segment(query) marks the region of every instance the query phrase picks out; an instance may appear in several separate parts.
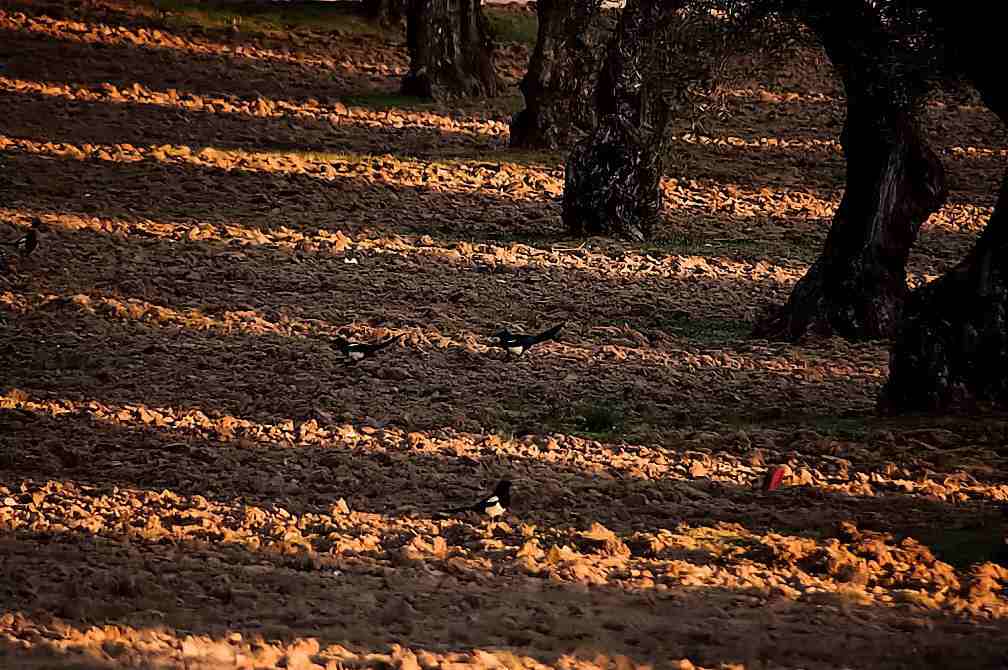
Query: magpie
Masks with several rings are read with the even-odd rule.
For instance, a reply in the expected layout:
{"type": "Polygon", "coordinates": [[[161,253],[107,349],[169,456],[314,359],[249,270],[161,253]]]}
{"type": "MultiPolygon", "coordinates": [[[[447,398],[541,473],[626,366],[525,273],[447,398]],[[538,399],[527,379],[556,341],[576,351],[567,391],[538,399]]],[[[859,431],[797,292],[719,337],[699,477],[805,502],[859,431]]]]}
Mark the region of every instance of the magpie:
{"type": "Polygon", "coordinates": [[[352,342],[347,340],[341,336],[337,336],[333,339],[333,343],[348,360],[355,363],[366,358],[371,356],[378,351],[387,347],[397,340],[395,337],[379,342],[371,344],[352,342]]]}
{"type": "Polygon", "coordinates": [[[27,257],[38,247],[39,239],[39,235],[38,231],[42,225],[39,219],[35,218],[32,220],[31,227],[27,233],[13,240],[2,241],[0,244],[15,247],[22,257],[27,257]]]}
{"type": "Polygon", "coordinates": [[[446,510],[443,514],[455,514],[470,511],[493,518],[503,515],[510,506],[510,490],[512,484],[510,480],[503,479],[496,486],[491,494],[472,505],[446,510]]]}
{"type": "Polygon", "coordinates": [[[520,356],[533,346],[542,342],[556,338],[566,322],[565,322],[536,335],[520,334],[514,334],[506,329],[497,332],[489,339],[493,345],[506,350],[509,354],[520,356]]]}

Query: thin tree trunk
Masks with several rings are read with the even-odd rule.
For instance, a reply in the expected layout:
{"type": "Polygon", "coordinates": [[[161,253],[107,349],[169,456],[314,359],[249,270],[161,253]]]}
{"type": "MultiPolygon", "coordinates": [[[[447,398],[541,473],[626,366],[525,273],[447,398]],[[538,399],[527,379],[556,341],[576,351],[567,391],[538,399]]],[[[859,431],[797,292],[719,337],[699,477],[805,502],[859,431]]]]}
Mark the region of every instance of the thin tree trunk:
{"type": "Polygon", "coordinates": [[[512,118],[510,144],[514,147],[541,148],[553,149],[568,144],[595,126],[594,91],[604,47],[599,41],[604,33],[598,25],[602,0],[540,0],[537,4],[538,26],[537,42],[531,57],[528,70],[520,85],[526,107],[512,118]]]}
{"type": "Polygon", "coordinates": [[[500,88],[494,65],[494,48],[489,36],[486,20],[482,12],[480,0],[407,0],[407,44],[410,56],[410,69],[404,78],[401,88],[404,94],[436,99],[459,96],[495,96],[500,88]]]}
{"type": "Polygon", "coordinates": [[[876,17],[841,4],[815,15],[802,17],[817,34],[844,83],[847,99],[847,119],[840,139],[847,163],[846,187],[820,257],[794,288],[787,303],[755,326],[755,336],[796,340],[811,332],[824,335],[838,334],[851,340],[892,336],[908,293],[905,265],[922,223],[941,206],[947,196],[944,171],[937,155],[927,146],[918,119],[920,103],[927,89],[918,75],[903,68],[876,17]]]}
{"type": "Polygon", "coordinates": [[[660,213],[662,198],[660,180],[662,173],[662,152],[668,108],[656,114],[648,87],[654,83],[648,82],[646,60],[662,18],[683,4],[680,0],[666,4],[658,0],[628,0],[615,33],[610,39],[596,89],[597,125],[591,134],[577,143],[566,161],[562,216],[566,227],[576,235],[613,235],[642,240],[649,238],[660,213]]]}

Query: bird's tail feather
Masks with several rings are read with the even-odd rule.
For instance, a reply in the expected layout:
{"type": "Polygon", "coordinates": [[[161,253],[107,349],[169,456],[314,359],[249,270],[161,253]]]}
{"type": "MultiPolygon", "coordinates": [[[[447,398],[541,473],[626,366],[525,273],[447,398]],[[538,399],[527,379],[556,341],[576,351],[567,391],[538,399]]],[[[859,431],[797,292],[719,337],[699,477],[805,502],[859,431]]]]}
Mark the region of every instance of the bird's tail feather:
{"type": "Polygon", "coordinates": [[[540,343],[548,340],[555,339],[564,326],[566,324],[562,323],[535,336],[535,342],[540,343]]]}
{"type": "Polygon", "coordinates": [[[399,339],[396,337],[392,337],[385,340],[374,345],[374,350],[376,351],[387,347],[399,339]]]}

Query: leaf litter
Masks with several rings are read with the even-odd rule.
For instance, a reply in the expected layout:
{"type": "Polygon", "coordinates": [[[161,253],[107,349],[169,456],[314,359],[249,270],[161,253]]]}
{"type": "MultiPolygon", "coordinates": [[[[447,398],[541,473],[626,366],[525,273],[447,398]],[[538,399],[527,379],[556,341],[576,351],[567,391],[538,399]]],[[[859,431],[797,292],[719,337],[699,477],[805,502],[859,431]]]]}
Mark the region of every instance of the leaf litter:
{"type": "MultiPolygon", "coordinates": [[[[0,75],[2,229],[13,236],[38,215],[48,226],[41,248],[0,278],[0,522],[3,563],[0,650],[21,667],[560,668],[703,667],[997,667],[1006,653],[1006,569],[998,562],[1007,496],[1004,417],[881,419],[870,412],[888,360],[885,344],[829,340],[785,345],[746,338],[746,325],[766,302],[780,302],[815,257],[842,188],[842,160],[835,142],[843,99],[820,54],[803,50],[757,65],[727,100],[733,114],[707,129],[676,128],[666,192],[666,236],[648,245],[567,239],[558,225],[563,156],[507,151],[507,123],[514,95],[485,103],[376,107],[366,103],[392,94],[406,63],[405,46],[377,35],[224,36],[184,27],[160,28],[132,5],[99,2],[78,17],[27,1],[0,9],[0,24],[13,46],[0,75]],[[503,521],[435,517],[434,511],[477,497],[503,475],[515,480],[514,509],[503,521]],[[485,339],[500,327],[530,331],[567,320],[562,338],[507,362],[485,339]],[[397,344],[356,366],[343,366],[332,340],[338,333],[362,342],[397,337],[397,344]],[[779,487],[760,490],[768,468],[779,468],[779,487]]],[[[951,203],[927,223],[911,260],[911,283],[931,279],[955,262],[984,224],[1005,155],[1004,132],[989,115],[967,102],[937,99],[927,108],[936,146],[950,165],[951,203]]],[[[502,49],[501,74],[514,87],[529,52],[523,44],[502,49]]]]}

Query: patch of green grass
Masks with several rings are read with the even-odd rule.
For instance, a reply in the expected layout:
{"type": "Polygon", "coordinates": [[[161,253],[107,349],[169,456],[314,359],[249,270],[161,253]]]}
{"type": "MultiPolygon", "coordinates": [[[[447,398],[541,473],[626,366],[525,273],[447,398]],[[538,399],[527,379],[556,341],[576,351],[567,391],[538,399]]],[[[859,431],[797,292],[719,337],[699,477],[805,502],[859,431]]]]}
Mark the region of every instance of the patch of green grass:
{"type": "Polygon", "coordinates": [[[672,231],[668,236],[654,239],[642,245],[641,252],[654,255],[666,255],[670,254],[685,255],[696,254],[704,248],[704,238],[688,233],[680,231],[672,231]]]}
{"type": "Polygon", "coordinates": [[[582,405],[577,411],[575,418],[575,424],[578,430],[587,436],[597,439],[601,437],[609,437],[621,431],[624,420],[624,413],[622,407],[611,401],[601,401],[582,405]]]}
{"type": "Polygon", "coordinates": [[[341,101],[349,107],[362,107],[377,111],[400,110],[410,110],[415,111],[430,110],[438,107],[436,103],[413,96],[402,95],[397,93],[374,92],[349,95],[341,97],[341,101]]]}
{"type": "Polygon", "coordinates": [[[601,400],[594,399],[574,405],[559,403],[548,403],[534,422],[541,431],[547,433],[560,433],[579,436],[604,442],[624,439],[626,426],[627,412],[619,401],[609,399],[601,400]]]}
{"type": "Polygon", "coordinates": [[[510,10],[485,7],[484,9],[489,25],[491,34],[495,42],[501,43],[508,42],[515,42],[534,46],[537,39],[538,23],[536,14],[531,12],[510,10]]]}
{"type": "Polygon", "coordinates": [[[872,433],[882,427],[884,419],[862,415],[843,416],[839,415],[820,415],[786,412],[781,408],[775,407],[760,413],[745,415],[722,415],[718,420],[719,424],[742,430],[773,428],[781,430],[810,431],[824,437],[855,442],[864,442],[869,439],[872,433]]]}
{"type": "Polygon", "coordinates": [[[337,2],[293,3],[288,5],[230,1],[226,0],[145,0],[145,4],[157,12],[168,12],[167,21],[172,24],[216,30],[236,28],[243,32],[254,34],[299,29],[308,29],[326,32],[338,31],[345,34],[370,35],[385,35],[385,30],[359,13],[354,4],[337,2]]]}
{"type": "Polygon", "coordinates": [[[747,338],[752,329],[752,325],[749,321],[738,319],[694,318],[686,313],[674,313],[667,316],[656,314],[652,320],[653,327],[660,328],[675,336],[687,339],[700,344],[722,344],[728,342],[736,343],[741,339],[747,338]]]}

